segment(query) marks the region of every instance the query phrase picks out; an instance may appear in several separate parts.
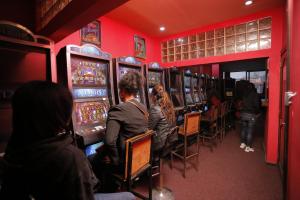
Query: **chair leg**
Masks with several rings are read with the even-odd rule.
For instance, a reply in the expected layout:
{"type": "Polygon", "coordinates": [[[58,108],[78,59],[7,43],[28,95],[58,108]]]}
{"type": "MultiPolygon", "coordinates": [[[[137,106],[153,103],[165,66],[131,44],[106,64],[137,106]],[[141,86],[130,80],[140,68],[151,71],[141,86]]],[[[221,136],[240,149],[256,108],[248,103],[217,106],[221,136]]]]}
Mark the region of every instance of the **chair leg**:
{"type": "Polygon", "coordinates": [[[198,171],[199,157],[199,151],[200,147],[199,142],[199,133],[197,136],[197,150],[196,163],[197,161],[196,166],[196,170],[198,171]]]}
{"type": "Polygon", "coordinates": [[[186,162],[187,148],[187,138],[185,135],[184,140],[184,172],[183,175],[185,179],[186,176],[186,162]]]}
{"type": "Polygon", "coordinates": [[[173,159],[173,153],[171,151],[171,157],[170,168],[173,169],[173,161],[174,157],[173,159]]]}
{"type": "Polygon", "coordinates": [[[149,167],[148,173],[150,174],[148,174],[149,180],[149,184],[148,188],[149,192],[148,190],[149,194],[149,200],[152,200],[152,167],[149,167]]]}

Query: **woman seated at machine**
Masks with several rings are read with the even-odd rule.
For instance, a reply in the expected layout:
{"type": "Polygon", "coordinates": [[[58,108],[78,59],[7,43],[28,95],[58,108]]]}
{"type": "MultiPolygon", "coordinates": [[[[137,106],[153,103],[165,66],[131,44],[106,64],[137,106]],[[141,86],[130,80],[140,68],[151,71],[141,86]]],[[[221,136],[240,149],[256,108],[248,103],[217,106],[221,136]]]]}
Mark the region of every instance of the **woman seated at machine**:
{"type": "Polygon", "coordinates": [[[161,150],[164,146],[167,138],[170,133],[172,127],[175,127],[176,123],[175,113],[174,110],[173,105],[168,95],[164,90],[163,86],[159,84],[158,84],[156,85],[155,85],[151,93],[151,99],[153,103],[153,105],[150,109],[149,122],[149,129],[151,129],[155,131],[156,132],[153,139],[153,151],[157,151],[161,150]]]}

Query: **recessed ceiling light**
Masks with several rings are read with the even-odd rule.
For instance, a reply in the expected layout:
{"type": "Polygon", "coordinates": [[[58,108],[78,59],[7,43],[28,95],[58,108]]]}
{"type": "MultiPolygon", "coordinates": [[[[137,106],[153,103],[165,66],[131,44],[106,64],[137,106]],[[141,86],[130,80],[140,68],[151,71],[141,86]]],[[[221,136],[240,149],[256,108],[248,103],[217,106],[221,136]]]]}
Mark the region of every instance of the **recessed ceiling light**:
{"type": "Polygon", "coordinates": [[[246,6],[248,6],[252,4],[254,2],[251,0],[246,0],[245,3],[246,6]]]}
{"type": "Polygon", "coordinates": [[[165,31],[165,27],[163,26],[162,25],[159,29],[161,30],[159,31],[165,31]]]}

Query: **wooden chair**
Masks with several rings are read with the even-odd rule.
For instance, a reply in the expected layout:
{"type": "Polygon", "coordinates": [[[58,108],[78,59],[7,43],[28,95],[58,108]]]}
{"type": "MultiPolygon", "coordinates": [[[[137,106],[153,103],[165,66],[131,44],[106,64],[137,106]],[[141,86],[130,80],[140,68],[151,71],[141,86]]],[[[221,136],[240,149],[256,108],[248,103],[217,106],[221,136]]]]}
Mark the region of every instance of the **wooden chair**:
{"type": "Polygon", "coordinates": [[[207,115],[203,116],[201,120],[202,122],[207,124],[208,128],[207,130],[201,130],[200,137],[201,139],[202,137],[202,143],[205,144],[205,140],[208,140],[210,143],[210,148],[212,152],[213,150],[213,144],[216,144],[216,139],[219,133],[218,123],[218,119],[219,107],[215,106],[212,106],[210,112],[209,110],[209,115],[207,115]],[[214,143],[211,142],[214,141],[214,143]]]}
{"type": "Polygon", "coordinates": [[[183,160],[184,168],[183,176],[186,177],[186,163],[188,159],[195,157],[197,158],[197,161],[196,170],[198,170],[198,165],[199,145],[199,139],[200,123],[200,119],[201,117],[200,112],[191,112],[193,113],[188,113],[184,115],[184,122],[183,126],[179,127],[179,129],[178,134],[183,136],[184,139],[184,143],[177,147],[176,150],[171,151],[171,169],[173,166],[173,157],[175,156],[183,160]],[[196,135],[197,139],[197,151],[188,155],[188,138],[189,136],[193,136],[196,135]],[[183,150],[183,153],[179,153],[179,152],[183,150]]]}
{"type": "Polygon", "coordinates": [[[134,137],[127,140],[126,141],[125,168],[123,174],[113,174],[114,178],[121,183],[121,187],[126,183],[127,191],[131,192],[138,197],[142,199],[147,199],[151,200],[152,198],[152,144],[152,139],[153,131],[149,129],[149,131],[134,137]],[[148,190],[148,197],[147,197],[135,191],[133,191],[132,187],[134,179],[140,176],[147,171],[149,180],[148,190]]]}

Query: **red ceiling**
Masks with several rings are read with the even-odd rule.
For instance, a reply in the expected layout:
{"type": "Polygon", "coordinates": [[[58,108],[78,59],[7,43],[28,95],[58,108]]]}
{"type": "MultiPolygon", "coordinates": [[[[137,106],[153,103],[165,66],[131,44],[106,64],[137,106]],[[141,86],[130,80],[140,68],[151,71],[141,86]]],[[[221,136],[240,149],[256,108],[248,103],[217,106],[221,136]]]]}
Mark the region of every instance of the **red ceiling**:
{"type": "Polygon", "coordinates": [[[130,1],[117,8],[106,15],[111,18],[121,22],[140,31],[155,37],[161,37],[181,32],[203,26],[243,16],[275,7],[279,6],[284,4],[285,0],[254,0],[254,3],[250,6],[244,6],[244,0],[130,0],[130,1]],[[160,32],[159,27],[163,24],[166,28],[166,32],[160,32]]]}

